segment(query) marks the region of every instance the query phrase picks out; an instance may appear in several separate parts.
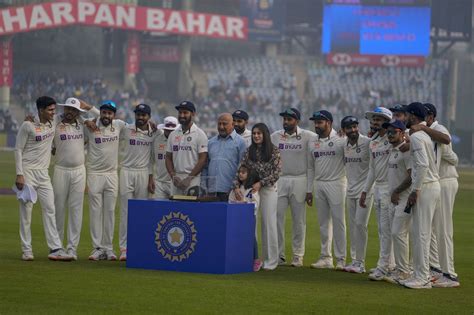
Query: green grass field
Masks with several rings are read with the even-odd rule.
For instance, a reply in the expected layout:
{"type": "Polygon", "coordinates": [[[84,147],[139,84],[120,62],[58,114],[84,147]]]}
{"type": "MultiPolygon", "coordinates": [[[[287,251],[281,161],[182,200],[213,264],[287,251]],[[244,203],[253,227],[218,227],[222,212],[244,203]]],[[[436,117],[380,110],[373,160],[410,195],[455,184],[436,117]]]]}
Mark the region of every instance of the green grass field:
{"type": "MultiPolygon", "coordinates": [[[[21,313],[234,313],[242,314],[267,313],[394,313],[417,314],[436,313],[474,314],[474,245],[474,217],[472,213],[474,188],[474,171],[461,171],[460,188],[455,205],[455,261],[462,288],[452,289],[412,290],[383,282],[370,282],[366,276],[326,270],[313,270],[308,267],[319,255],[319,234],[315,208],[308,209],[306,252],[304,268],[281,267],[272,272],[263,272],[234,275],[211,275],[127,269],[124,262],[91,262],[86,260],[91,248],[90,242],[87,204],[84,210],[84,220],[78,261],[69,263],[49,262],[46,257],[48,252],[44,238],[39,206],[35,205],[32,222],[33,246],[35,254],[35,262],[22,262],[18,229],[18,203],[13,196],[0,196],[0,314],[21,313]]],[[[14,180],[13,152],[0,152],[0,188],[11,187],[14,180]]],[[[378,252],[378,240],[374,214],[372,213],[369,230],[369,248],[367,258],[367,267],[374,267],[378,252]]],[[[289,242],[290,220],[287,224],[287,256],[291,258],[289,242]]],[[[116,234],[115,243],[118,249],[116,234]]]]}

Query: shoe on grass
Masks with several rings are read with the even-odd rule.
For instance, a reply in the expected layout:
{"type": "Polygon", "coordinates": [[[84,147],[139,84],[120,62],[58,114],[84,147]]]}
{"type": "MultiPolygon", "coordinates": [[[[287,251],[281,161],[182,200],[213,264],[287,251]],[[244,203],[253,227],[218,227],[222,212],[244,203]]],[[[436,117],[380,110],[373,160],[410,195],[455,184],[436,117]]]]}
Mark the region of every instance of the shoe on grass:
{"type": "Polygon", "coordinates": [[[48,259],[54,261],[71,261],[73,258],[69,255],[67,253],[64,249],[60,248],[61,249],[52,250],[48,256],[48,259]]]}
{"type": "Polygon", "coordinates": [[[321,257],[318,261],[310,265],[311,268],[320,269],[334,269],[333,261],[331,257],[321,257]]]}
{"type": "Polygon", "coordinates": [[[33,252],[29,251],[24,251],[26,252],[23,252],[22,256],[22,260],[25,261],[33,261],[34,259],[34,257],[33,252]]]}
{"type": "Polygon", "coordinates": [[[291,266],[296,267],[302,267],[303,265],[303,257],[301,256],[295,255],[295,257],[294,255],[291,263],[291,266]]]}

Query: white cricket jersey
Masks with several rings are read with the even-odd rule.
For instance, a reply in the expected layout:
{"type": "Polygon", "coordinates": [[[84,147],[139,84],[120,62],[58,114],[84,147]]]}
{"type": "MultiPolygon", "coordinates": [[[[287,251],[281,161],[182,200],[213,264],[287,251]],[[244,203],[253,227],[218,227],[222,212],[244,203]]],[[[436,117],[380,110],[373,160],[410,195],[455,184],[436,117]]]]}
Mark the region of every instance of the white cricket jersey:
{"type": "MultiPolygon", "coordinates": [[[[412,189],[417,190],[421,189],[422,184],[438,181],[439,179],[438,171],[436,163],[436,158],[434,150],[434,146],[432,141],[428,134],[423,131],[414,132],[410,137],[410,154],[412,165],[412,189]]],[[[426,124],[424,121],[420,124],[426,124]]]]}
{"type": "Polygon", "coordinates": [[[271,136],[272,143],[279,149],[282,163],[282,176],[307,176],[308,143],[317,135],[309,130],[302,129],[298,126],[296,132],[290,135],[283,130],[276,131],[271,136]]]}
{"type": "Polygon", "coordinates": [[[390,192],[393,192],[406,178],[408,174],[407,171],[411,168],[410,151],[402,152],[400,151],[400,147],[406,142],[402,142],[401,144],[396,147],[392,147],[390,151],[389,157],[388,168],[388,180],[390,192]]]}
{"type": "Polygon", "coordinates": [[[16,175],[23,175],[23,169],[35,169],[44,170],[48,169],[50,164],[52,144],[55,132],[53,123],[34,123],[26,121],[21,125],[16,138],[15,156],[16,168],[16,175]]]}
{"type": "Polygon", "coordinates": [[[173,157],[173,164],[176,173],[185,174],[190,174],[198,162],[199,153],[203,153],[208,151],[208,140],[205,133],[193,123],[190,129],[183,133],[182,127],[181,125],[169,135],[167,143],[167,152],[171,153],[173,157]]]}
{"type": "Polygon", "coordinates": [[[88,173],[109,173],[116,172],[118,164],[118,155],[120,135],[121,131],[125,126],[125,122],[114,119],[111,124],[105,127],[97,119],[97,125],[100,131],[92,132],[87,128],[85,128],[85,133],[87,141],[87,146],[88,150],[86,166],[88,173]]]}
{"type": "Polygon", "coordinates": [[[252,141],[252,134],[250,130],[246,129],[245,129],[243,133],[240,135],[243,139],[244,137],[245,143],[246,141],[246,146],[249,147],[251,145],[252,141]]]}
{"type": "Polygon", "coordinates": [[[336,131],[332,130],[330,134],[327,138],[320,138],[317,134],[313,139],[308,142],[308,192],[312,192],[313,179],[317,181],[333,181],[345,178],[344,157],[344,147],[346,143],[346,139],[338,136],[336,131]]]}
{"type": "Polygon", "coordinates": [[[383,137],[377,132],[371,139],[369,146],[370,153],[369,170],[365,186],[364,191],[367,192],[371,190],[374,183],[381,184],[388,184],[388,161],[391,147],[392,147],[388,140],[386,132],[383,137]]]}
{"type": "MultiPolygon", "coordinates": [[[[457,178],[458,176],[456,168],[458,161],[457,155],[452,150],[452,144],[447,145],[435,142],[434,141],[434,146],[436,157],[436,162],[438,167],[440,179],[445,178],[457,178]]],[[[435,130],[447,135],[451,138],[450,134],[446,127],[438,123],[438,121],[434,121],[430,127],[435,130]]]]}
{"type": "Polygon", "coordinates": [[[167,171],[165,163],[166,150],[167,146],[167,142],[168,138],[167,139],[162,131],[161,133],[156,136],[154,140],[153,146],[153,150],[155,165],[156,180],[162,182],[171,182],[171,179],[167,171]]]}
{"type": "Polygon", "coordinates": [[[122,130],[120,136],[120,141],[123,142],[123,146],[122,159],[120,165],[124,168],[128,168],[134,170],[139,170],[148,169],[150,175],[152,173],[152,151],[154,139],[156,137],[156,133],[151,130],[151,126],[148,126],[149,130],[142,130],[138,128],[133,124],[126,124],[122,130]]]}
{"type": "Polygon", "coordinates": [[[346,145],[344,147],[344,158],[346,174],[348,183],[347,188],[347,198],[358,198],[365,187],[365,181],[368,173],[370,157],[370,149],[369,151],[370,138],[360,134],[359,135],[356,145],[351,145],[348,140],[346,145]]]}
{"type": "Polygon", "coordinates": [[[55,130],[55,134],[53,144],[56,149],[55,158],[55,165],[67,168],[75,168],[84,165],[85,159],[85,155],[84,146],[85,142],[84,127],[83,123],[75,122],[71,124],[58,121],[55,130]]]}

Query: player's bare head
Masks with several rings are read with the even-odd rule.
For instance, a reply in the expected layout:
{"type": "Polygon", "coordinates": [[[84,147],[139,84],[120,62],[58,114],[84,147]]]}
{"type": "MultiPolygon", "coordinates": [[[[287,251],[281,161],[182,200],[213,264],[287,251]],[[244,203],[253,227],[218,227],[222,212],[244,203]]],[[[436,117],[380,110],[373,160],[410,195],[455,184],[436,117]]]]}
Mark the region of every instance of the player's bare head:
{"type": "Polygon", "coordinates": [[[55,114],[56,102],[52,97],[46,96],[40,96],[36,101],[36,105],[40,119],[52,120],[53,119],[55,114]]]}
{"type": "Polygon", "coordinates": [[[224,113],[219,115],[218,120],[218,132],[221,137],[226,137],[231,134],[234,129],[234,124],[232,116],[230,113],[224,113]]]}
{"type": "Polygon", "coordinates": [[[312,118],[311,116],[310,120],[313,120],[314,124],[315,132],[320,136],[322,136],[327,137],[332,129],[333,117],[331,113],[325,110],[321,110],[313,113],[312,118]]]}
{"type": "Polygon", "coordinates": [[[241,110],[236,110],[232,115],[234,123],[234,128],[238,134],[242,134],[245,131],[249,118],[248,114],[245,111],[241,110]]]}
{"type": "Polygon", "coordinates": [[[295,108],[289,108],[279,114],[282,117],[283,121],[283,127],[286,132],[291,133],[295,132],[298,124],[301,118],[301,115],[299,111],[295,108]]]}
{"type": "Polygon", "coordinates": [[[359,135],[359,130],[358,125],[359,127],[359,122],[357,118],[353,116],[345,116],[341,121],[341,127],[343,130],[346,136],[351,140],[357,140],[359,135]]]}

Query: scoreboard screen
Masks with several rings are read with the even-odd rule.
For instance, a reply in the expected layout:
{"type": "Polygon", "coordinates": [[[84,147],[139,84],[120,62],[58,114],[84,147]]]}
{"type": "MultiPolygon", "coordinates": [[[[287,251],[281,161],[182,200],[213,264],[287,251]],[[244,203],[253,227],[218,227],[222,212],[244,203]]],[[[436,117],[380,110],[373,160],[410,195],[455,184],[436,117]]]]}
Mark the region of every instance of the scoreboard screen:
{"type": "Polygon", "coordinates": [[[323,10],[322,49],[323,54],[334,53],[351,53],[365,55],[395,55],[428,56],[430,49],[430,26],[431,8],[425,2],[415,2],[408,5],[409,0],[389,1],[368,1],[346,0],[334,0],[325,2],[323,10]]]}

